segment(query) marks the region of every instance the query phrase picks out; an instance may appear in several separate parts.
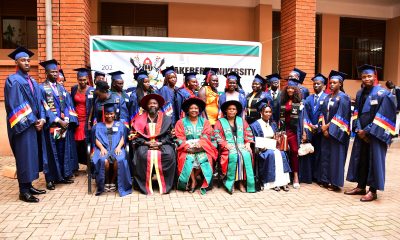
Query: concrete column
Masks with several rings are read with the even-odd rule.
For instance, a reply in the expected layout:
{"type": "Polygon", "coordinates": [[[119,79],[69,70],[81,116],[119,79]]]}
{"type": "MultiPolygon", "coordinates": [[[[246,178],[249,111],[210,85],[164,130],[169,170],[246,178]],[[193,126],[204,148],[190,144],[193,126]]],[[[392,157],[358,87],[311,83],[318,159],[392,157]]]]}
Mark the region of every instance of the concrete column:
{"type": "Polygon", "coordinates": [[[259,4],[255,9],[255,40],[262,43],[262,60],[260,74],[264,76],[268,74],[271,74],[272,70],[272,33],[273,29],[272,20],[272,5],[265,5],[259,4]]]}
{"type": "Polygon", "coordinates": [[[331,70],[338,70],[339,66],[339,46],[340,20],[340,16],[336,15],[326,14],[322,14],[321,45],[321,73],[327,76],[331,70]]]}
{"type": "Polygon", "coordinates": [[[395,17],[397,18],[390,19],[386,21],[386,26],[385,59],[384,78],[385,81],[389,80],[393,81],[396,85],[400,85],[400,17],[395,17]]]}

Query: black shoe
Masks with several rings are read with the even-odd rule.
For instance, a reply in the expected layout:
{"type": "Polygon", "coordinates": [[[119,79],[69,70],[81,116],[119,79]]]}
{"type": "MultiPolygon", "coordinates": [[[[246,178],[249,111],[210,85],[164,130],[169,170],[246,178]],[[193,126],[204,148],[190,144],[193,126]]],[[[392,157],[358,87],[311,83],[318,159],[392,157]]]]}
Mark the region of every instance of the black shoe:
{"type": "Polygon", "coordinates": [[[60,181],[56,181],[57,184],[70,184],[74,183],[74,180],[70,179],[64,179],[60,181]]]}
{"type": "Polygon", "coordinates": [[[39,199],[34,196],[30,193],[20,193],[19,196],[19,200],[21,200],[27,202],[35,203],[39,202],[39,199]]]}
{"type": "Polygon", "coordinates": [[[31,187],[29,190],[29,192],[33,195],[45,194],[46,192],[45,190],[35,189],[37,188],[31,187]]]}
{"type": "Polygon", "coordinates": [[[46,188],[49,190],[55,190],[55,187],[54,182],[51,181],[46,183],[46,188]]]}

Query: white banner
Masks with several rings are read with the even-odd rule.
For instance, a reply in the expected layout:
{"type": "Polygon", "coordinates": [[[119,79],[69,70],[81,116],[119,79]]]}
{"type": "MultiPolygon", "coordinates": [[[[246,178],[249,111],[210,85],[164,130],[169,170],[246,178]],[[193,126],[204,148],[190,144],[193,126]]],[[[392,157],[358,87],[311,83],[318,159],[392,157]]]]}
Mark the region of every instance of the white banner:
{"type": "MultiPolygon", "coordinates": [[[[202,73],[205,67],[219,68],[219,91],[224,91],[226,79],[222,76],[234,70],[242,77],[241,82],[243,88],[246,93],[251,92],[251,85],[255,74],[259,74],[261,65],[261,44],[257,42],[234,41],[184,38],[133,37],[129,36],[90,36],[90,49],[91,69],[98,70],[107,73],[119,70],[125,72],[122,76],[124,80],[124,87],[127,88],[136,86],[136,82],[133,77],[133,74],[142,68],[148,71],[150,76],[151,84],[160,88],[163,84],[163,77],[160,71],[173,64],[178,75],[178,81],[177,86],[180,87],[183,82],[183,73],[190,72],[198,72],[197,78],[201,87],[205,77],[202,73]]],[[[110,83],[110,75],[107,78],[110,83]]]]}

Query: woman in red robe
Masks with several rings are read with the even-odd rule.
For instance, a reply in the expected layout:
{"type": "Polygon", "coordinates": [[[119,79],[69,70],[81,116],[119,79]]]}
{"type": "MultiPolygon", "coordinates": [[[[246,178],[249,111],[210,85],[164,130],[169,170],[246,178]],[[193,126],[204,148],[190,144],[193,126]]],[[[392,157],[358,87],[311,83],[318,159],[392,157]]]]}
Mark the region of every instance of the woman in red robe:
{"type": "Polygon", "coordinates": [[[213,162],[217,156],[217,151],[211,141],[212,129],[208,120],[198,116],[205,108],[205,102],[198,98],[194,97],[188,99],[183,103],[182,108],[186,116],[178,121],[175,127],[175,133],[177,138],[178,170],[178,190],[187,190],[192,193],[195,191],[197,184],[197,178],[201,173],[204,179],[200,189],[202,194],[205,194],[207,188],[212,181],[213,173],[213,162]]]}

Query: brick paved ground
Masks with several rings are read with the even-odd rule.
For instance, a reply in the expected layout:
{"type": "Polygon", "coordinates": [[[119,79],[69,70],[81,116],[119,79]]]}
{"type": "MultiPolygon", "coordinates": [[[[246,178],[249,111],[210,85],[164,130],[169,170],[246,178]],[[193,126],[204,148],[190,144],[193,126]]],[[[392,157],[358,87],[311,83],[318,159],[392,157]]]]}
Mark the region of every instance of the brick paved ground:
{"type": "MultiPolygon", "coordinates": [[[[315,185],[302,185],[300,190],[291,189],[288,193],[269,190],[253,194],[235,192],[232,196],[221,189],[215,189],[205,195],[176,192],[161,196],[157,193],[152,196],[146,196],[136,192],[122,199],[114,193],[105,194],[99,197],[87,194],[86,178],[82,173],[72,185],[59,185],[56,190],[40,197],[41,202],[37,204],[28,204],[18,200],[17,180],[0,177],[0,238],[21,239],[109,239],[113,238],[134,239],[281,239],[400,239],[400,175],[396,169],[400,169],[399,155],[400,142],[396,142],[388,152],[386,191],[378,194],[379,200],[371,203],[361,203],[358,196],[346,196],[342,193],[330,192],[315,185]]],[[[14,163],[13,158],[0,156],[0,167],[14,163]]],[[[46,187],[43,176],[34,185],[42,188],[46,187]]],[[[345,190],[355,185],[345,182],[345,190]]]]}

